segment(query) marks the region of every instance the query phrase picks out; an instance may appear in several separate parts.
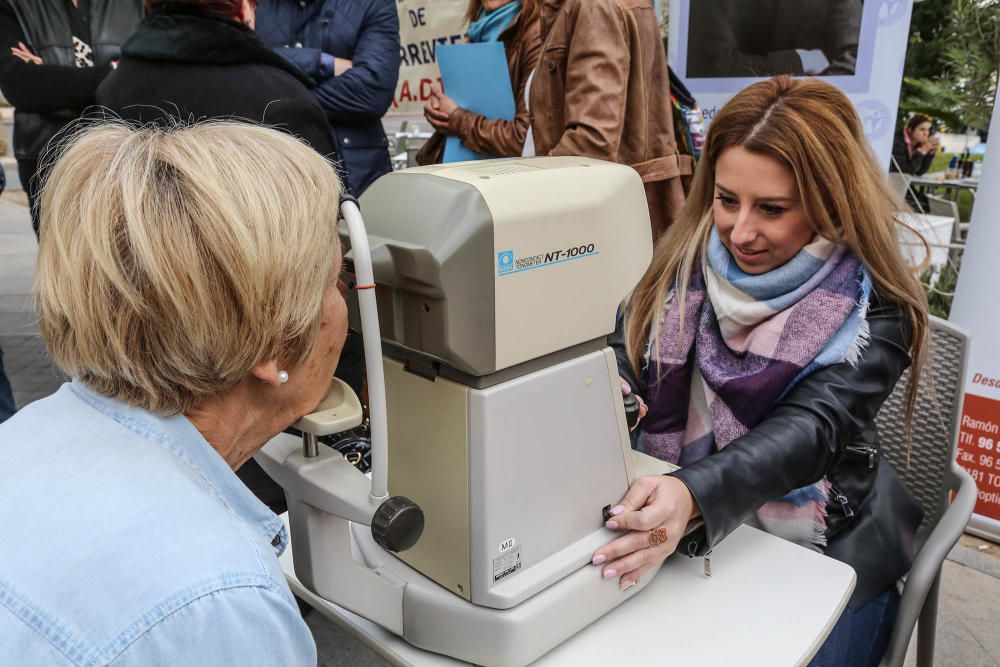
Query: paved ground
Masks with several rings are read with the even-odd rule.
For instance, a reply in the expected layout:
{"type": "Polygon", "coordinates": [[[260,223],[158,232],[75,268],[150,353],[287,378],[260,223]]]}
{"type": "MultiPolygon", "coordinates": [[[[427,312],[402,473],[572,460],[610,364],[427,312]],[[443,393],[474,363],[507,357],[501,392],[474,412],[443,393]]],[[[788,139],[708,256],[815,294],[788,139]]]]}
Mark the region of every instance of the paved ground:
{"type": "MultiPolygon", "coordinates": [[[[26,209],[15,202],[24,200],[17,192],[6,194],[0,201],[0,342],[17,403],[21,406],[51,393],[62,381],[62,376],[48,359],[31,311],[30,294],[36,246],[26,209]]],[[[971,667],[1000,667],[1000,566],[1000,546],[966,536],[954,549],[944,567],[937,645],[937,665],[971,667]]],[[[306,619],[317,641],[321,667],[343,666],[379,667],[387,663],[315,612],[306,619]]],[[[912,649],[906,665],[916,665],[912,649]]]]}

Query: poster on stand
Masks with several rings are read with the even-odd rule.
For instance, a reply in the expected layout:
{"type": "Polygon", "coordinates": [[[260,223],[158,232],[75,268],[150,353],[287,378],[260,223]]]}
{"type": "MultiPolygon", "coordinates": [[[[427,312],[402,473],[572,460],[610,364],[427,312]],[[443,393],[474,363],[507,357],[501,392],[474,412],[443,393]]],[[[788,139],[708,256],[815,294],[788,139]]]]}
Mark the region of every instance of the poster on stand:
{"type": "Polygon", "coordinates": [[[466,30],[464,16],[468,6],[468,0],[397,0],[400,29],[400,46],[401,64],[397,86],[389,114],[421,114],[425,102],[430,96],[431,84],[440,82],[440,75],[436,57],[436,45],[451,44],[463,40],[466,30]]]}
{"type": "MultiPolygon", "coordinates": [[[[1000,152],[987,150],[949,319],[969,332],[971,339],[966,378],[966,393],[960,423],[958,461],[969,471],[978,486],[978,500],[969,531],[1000,543],[1000,348],[996,345],[1000,326],[1000,308],[997,304],[997,250],[1000,246],[1000,227],[995,219],[996,211],[1000,210],[1000,152]]],[[[990,128],[1000,128],[1000,105],[994,105],[990,128]]]]}
{"type": "Polygon", "coordinates": [[[682,79],[703,110],[706,125],[732,95],[758,80],[779,74],[820,77],[845,92],[857,108],[877,159],[888,170],[908,38],[912,0],[669,0],[669,61],[674,72],[682,79]]]}

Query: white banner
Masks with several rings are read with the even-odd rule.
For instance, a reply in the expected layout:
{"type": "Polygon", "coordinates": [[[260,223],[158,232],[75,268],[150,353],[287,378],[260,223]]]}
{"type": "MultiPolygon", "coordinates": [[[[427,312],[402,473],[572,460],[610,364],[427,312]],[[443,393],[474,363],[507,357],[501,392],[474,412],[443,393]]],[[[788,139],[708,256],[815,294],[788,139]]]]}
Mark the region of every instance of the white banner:
{"type": "MultiPolygon", "coordinates": [[[[970,472],[979,487],[976,513],[970,523],[970,531],[1000,542],[1000,350],[997,333],[1000,329],[1000,306],[997,299],[997,250],[1000,246],[1000,226],[995,218],[1000,208],[1000,151],[994,150],[986,154],[949,320],[968,330],[972,338],[959,440],[959,463],[970,472]]],[[[1000,104],[994,106],[990,127],[1000,135],[1000,104]]]]}
{"type": "Polygon", "coordinates": [[[704,112],[706,124],[732,95],[759,79],[751,74],[766,67],[771,74],[798,72],[800,63],[822,73],[817,75],[844,91],[855,104],[877,158],[887,170],[890,158],[908,37],[912,0],[780,0],[776,3],[753,0],[670,0],[669,61],[675,73],[685,82],[704,112]],[[773,68],[789,67],[785,72],[773,68]]]}
{"type": "Polygon", "coordinates": [[[432,83],[441,81],[436,58],[436,45],[459,42],[465,35],[464,15],[468,5],[467,0],[396,0],[400,25],[401,56],[402,60],[396,92],[390,113],[421,113],[425,102],[429,97],[432,83]]]}

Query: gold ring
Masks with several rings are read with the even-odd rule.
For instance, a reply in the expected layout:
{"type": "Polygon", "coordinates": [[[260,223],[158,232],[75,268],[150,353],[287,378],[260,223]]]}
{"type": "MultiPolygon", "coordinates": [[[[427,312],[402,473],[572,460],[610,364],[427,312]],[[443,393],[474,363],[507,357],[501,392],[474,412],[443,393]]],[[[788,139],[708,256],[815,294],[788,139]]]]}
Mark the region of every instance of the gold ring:
{"type": "Polygon", "coordinates": [[[658,527],[649,531],[648,538],[648,543],[650,548],[654,548],[667,542],[668,540],[668,533],[665,527],[658,527]]]}

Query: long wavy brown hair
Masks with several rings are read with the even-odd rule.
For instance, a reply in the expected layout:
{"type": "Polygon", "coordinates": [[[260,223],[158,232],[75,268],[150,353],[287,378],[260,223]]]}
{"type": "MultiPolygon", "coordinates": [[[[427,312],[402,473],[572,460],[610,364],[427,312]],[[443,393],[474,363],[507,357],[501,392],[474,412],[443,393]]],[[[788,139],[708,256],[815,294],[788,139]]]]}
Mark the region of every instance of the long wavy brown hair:
{"type": "MultiPolygon", "coordinates": [[[[518,21],[521,26],[526,25],[534,18],[539,15],[540,10],[539,6],[540,4],[539,0],[521,0],[521,9],[518,15],[518,21]]],[[[466,23],[476,20],[480,15],[483,10],[483,5],[482,0],[470,0],[467,9],[464,19],[466,23]]]]}
{"type": "Polygon", "coordinates": [[[850,100],[830,84],[817,80],[780,76],[751,85],[732,98],[712,120],[688,198],[677,219],[656,244],[650,266],[629,299],[626,321],[626,342],[630,360],[637,374],[651,338],[658,346],[663,306],[669,291],[675,286],[682,314],[688,282],[694,267],[702,260],[713,222],[712,210],[716,162],[724,151],[734,146],[779,160],[793,172],[807,218],[816,234],[850,249],[865,264],[881,297],[901,305],[913,327],[909,348],[912,365],[906,412],[907,424],[911,419],[928,329],[927,297],[916,275],[920,268],[908,265],[900,250],[897,234],[905,227],[905,234],[922,238],[900,219],[899,212],[908,208],[890,188],[884,174],[870,150],[860,120],[850,100]]]}

